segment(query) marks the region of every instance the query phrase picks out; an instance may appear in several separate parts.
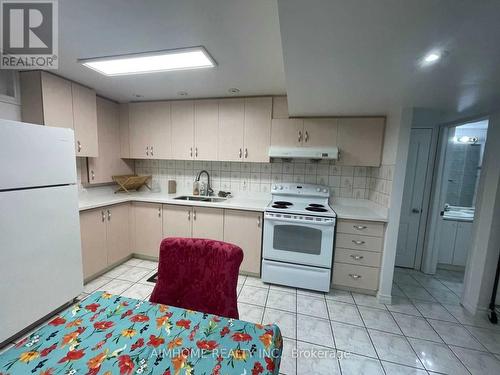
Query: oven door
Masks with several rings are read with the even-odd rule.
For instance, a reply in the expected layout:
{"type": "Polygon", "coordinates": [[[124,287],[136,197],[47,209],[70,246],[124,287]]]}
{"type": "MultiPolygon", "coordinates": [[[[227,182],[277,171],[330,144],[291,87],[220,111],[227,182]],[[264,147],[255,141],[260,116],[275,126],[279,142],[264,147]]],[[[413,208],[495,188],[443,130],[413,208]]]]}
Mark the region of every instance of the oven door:
{"type": "Polygon", "coordinates": [[[335,219],[328,219],[328,221],[317,221],[309,220],[302,218],[277,218],[273,215],[265,214],[264,226],[263,257],[267,259],[305,265],[309,265],[327,268],[331,267],[333,252],[334,233],[335,225],[335,219]]]}

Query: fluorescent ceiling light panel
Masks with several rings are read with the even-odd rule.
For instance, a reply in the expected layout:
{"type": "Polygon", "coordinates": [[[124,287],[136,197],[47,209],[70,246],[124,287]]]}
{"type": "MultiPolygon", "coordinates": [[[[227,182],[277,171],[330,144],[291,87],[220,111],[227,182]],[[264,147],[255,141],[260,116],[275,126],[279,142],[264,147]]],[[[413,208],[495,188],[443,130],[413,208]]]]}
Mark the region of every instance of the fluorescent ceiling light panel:
{"type": "Polygon", "coordinates": [[[203,47],[194,47],[192,48],[180,49],[143,53],[102,57],[85,59],[80,59],[77,61],[85,66],[107,76],[126,75],[182,70],[208,68],[212,68],[216,66],[215,62],[203,47]]]}

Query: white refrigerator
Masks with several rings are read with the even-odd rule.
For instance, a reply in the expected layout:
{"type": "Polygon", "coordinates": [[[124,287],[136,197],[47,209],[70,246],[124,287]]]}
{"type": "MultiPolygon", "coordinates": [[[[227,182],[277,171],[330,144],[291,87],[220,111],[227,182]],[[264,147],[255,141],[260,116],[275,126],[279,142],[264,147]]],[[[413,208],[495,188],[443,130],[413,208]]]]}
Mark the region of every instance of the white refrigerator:
{"type": "Polygon", "coordinates": [[[76,169],[74,146],[74,135],[71,129],[49,127],[4,120],[0,120],[0,344],[60,307],[71,301],[83,291],[83,283],[76,169]]]}

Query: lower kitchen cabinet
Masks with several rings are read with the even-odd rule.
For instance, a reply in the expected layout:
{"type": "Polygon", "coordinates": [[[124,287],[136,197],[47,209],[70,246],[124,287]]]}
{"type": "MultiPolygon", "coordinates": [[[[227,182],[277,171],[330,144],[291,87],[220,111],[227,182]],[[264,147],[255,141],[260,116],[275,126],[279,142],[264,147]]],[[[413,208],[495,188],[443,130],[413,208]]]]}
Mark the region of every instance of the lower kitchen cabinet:
{"type": "Polygon", "coordinates": [[[80,222],[83,268],[84,279],[86,279],[102,271],[108,266],[114,264],[130,255],[131,251],[130,247],[129,232],[129,216],[130,204],[123,204],[85,211],[80,212],[80,222]]]}
{"type": "Polygon", "coordinates": [[[85,279],[99,272],[107,266],[106,221],[105,211],[102,209],[97,209],[80,212],[80,219],[81,241],[82,251],[83,273],[85,279]]]}
{"type": "Polygon", "coordinates": [[[106,209],[106,214],[108,223],[107,230],[108,265],[113,264],[129,256],[131,252],[130,241],[130,228],[129,224],[130,204],[124,204],[120,205],[112,206],[106,209]]]}
{"type": "Polygon", "coordinates": [[[133,252],[144,255],[151,256],[157,258],[159,257],[159,249],[162,238],[162,204],[150,203],[134,202],[133,207],[135,223],[134,238],[134,247],[133,252]]]}
{"type": "Polygon", "coordinates": [[[223,241],[224,225],[224,212],[222,209],[207,207],[193,207],[192,236],[195,238],[205,238],[223,241]]]}
{"type": "Polygon", "coordinates": [[[174,205],[163,205],[163,238],[172,237],[191,237],[192,233],[192,226],[191,222],[192,212],[192,207],[188,206],[174,205]]]}
{"type": "Polygon", "coordinates": [[[240,268],[240,272],[256,275],[260,275],[262,235],[262,213],[249,211],[231,210],[226,209],[224,215],[224,241],[234,244],[242,248],[244,254],[244,258],[240,268]]]}
{"type": "Polygon", "coordinates": [[[163,205],[163,237],[183,237],[206,238],[216,240],[223,240],[224,224],[224,210],[210,207],[197,207],[177,205],[163,205]]]}

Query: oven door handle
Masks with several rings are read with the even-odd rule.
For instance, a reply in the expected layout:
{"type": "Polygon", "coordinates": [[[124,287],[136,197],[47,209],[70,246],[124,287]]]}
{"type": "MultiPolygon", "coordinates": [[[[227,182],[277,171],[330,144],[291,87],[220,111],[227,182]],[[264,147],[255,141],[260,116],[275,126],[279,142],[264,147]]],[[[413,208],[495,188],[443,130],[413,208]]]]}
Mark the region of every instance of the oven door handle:
{"type": "Polygon", "coordinates": [[[334,226],[335,224],[335,220],[330,221],[326,222],[322,221],[316,221],[310,220],[312,221],[306,220],[281,218],[271,217],[267,217],[266,215],[265,220],[275,223],[283,222],[287,222],[299,224],[319,225],[326,226],[334,226]]]}

